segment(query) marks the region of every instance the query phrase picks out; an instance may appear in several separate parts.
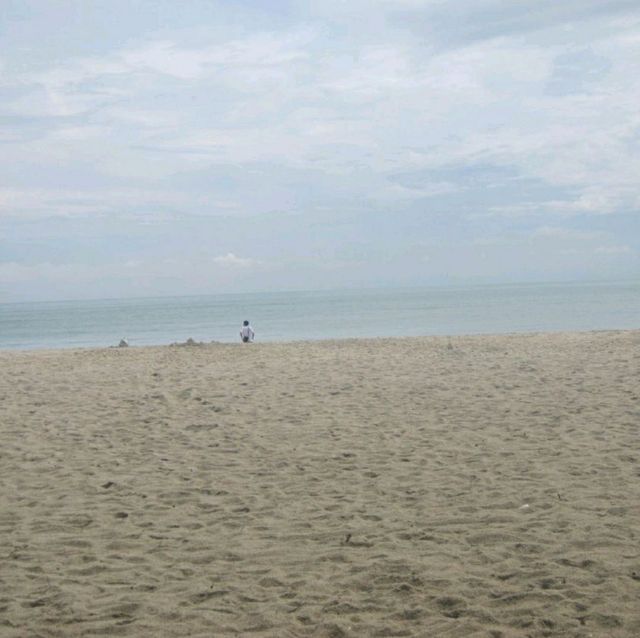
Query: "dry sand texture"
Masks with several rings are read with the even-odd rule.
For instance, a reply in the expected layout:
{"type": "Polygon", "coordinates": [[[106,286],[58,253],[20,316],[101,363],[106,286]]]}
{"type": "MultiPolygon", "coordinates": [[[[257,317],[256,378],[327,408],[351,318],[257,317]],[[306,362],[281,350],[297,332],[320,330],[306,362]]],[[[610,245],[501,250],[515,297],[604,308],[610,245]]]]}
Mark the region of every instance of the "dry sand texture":
{"type": "Polygon", "coordinates": [[[0,353],[0,635],[4,638],[99,636],[461,636],[640,636],[640,485],[639,416],[640,331],[603,333],[356,341],[0,353]]]}

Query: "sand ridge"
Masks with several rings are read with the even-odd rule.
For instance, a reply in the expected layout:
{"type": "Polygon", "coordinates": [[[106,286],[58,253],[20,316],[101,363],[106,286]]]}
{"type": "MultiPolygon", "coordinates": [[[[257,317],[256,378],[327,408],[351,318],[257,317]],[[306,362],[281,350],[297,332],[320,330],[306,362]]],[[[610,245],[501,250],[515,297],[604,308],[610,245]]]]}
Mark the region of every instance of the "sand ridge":
{"type": "Polygon", "coordinates": [[[638,448],[640,331],[341,341],[0,353],[0,636],[435,636],[640,636],[640,452],[638,448]]]}

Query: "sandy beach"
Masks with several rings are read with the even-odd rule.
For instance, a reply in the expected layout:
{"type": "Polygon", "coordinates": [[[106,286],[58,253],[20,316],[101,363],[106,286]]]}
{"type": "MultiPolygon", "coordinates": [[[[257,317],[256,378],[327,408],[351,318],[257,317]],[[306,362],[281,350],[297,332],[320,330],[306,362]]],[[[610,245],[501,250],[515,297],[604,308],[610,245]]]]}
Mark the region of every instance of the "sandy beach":
{"type": "Polygon", "coordinates": [[[0,637],[9,638],[96,636],[173,636],[340,637],[345,636],[638,637],[640,629],[640,331],[589,333],[184,346],[0,353],[0,637]]]}

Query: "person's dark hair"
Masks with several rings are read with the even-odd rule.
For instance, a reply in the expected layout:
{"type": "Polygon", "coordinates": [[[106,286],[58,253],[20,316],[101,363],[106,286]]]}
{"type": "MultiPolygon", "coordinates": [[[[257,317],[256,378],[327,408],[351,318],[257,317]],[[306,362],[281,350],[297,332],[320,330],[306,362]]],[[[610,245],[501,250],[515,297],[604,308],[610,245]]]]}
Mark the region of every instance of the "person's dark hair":
{"type": "Polygon", "coordinates": [[[249,325],[249,321],[247,320],[246,319],[243,323],[244,326],[248,326],[249,325]]]}

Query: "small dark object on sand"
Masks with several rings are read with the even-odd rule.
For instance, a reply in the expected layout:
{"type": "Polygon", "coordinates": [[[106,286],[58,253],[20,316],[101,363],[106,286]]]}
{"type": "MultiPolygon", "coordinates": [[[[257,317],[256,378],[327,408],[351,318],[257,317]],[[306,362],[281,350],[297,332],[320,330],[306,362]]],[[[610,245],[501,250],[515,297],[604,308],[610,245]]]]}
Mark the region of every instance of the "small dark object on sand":
{"type": "Polygon", "coordinates": [[[109,481],[107,482],[101,486],[102,488],[107,489],[111,487],[116,484],[112,481],[109,481]]]}

